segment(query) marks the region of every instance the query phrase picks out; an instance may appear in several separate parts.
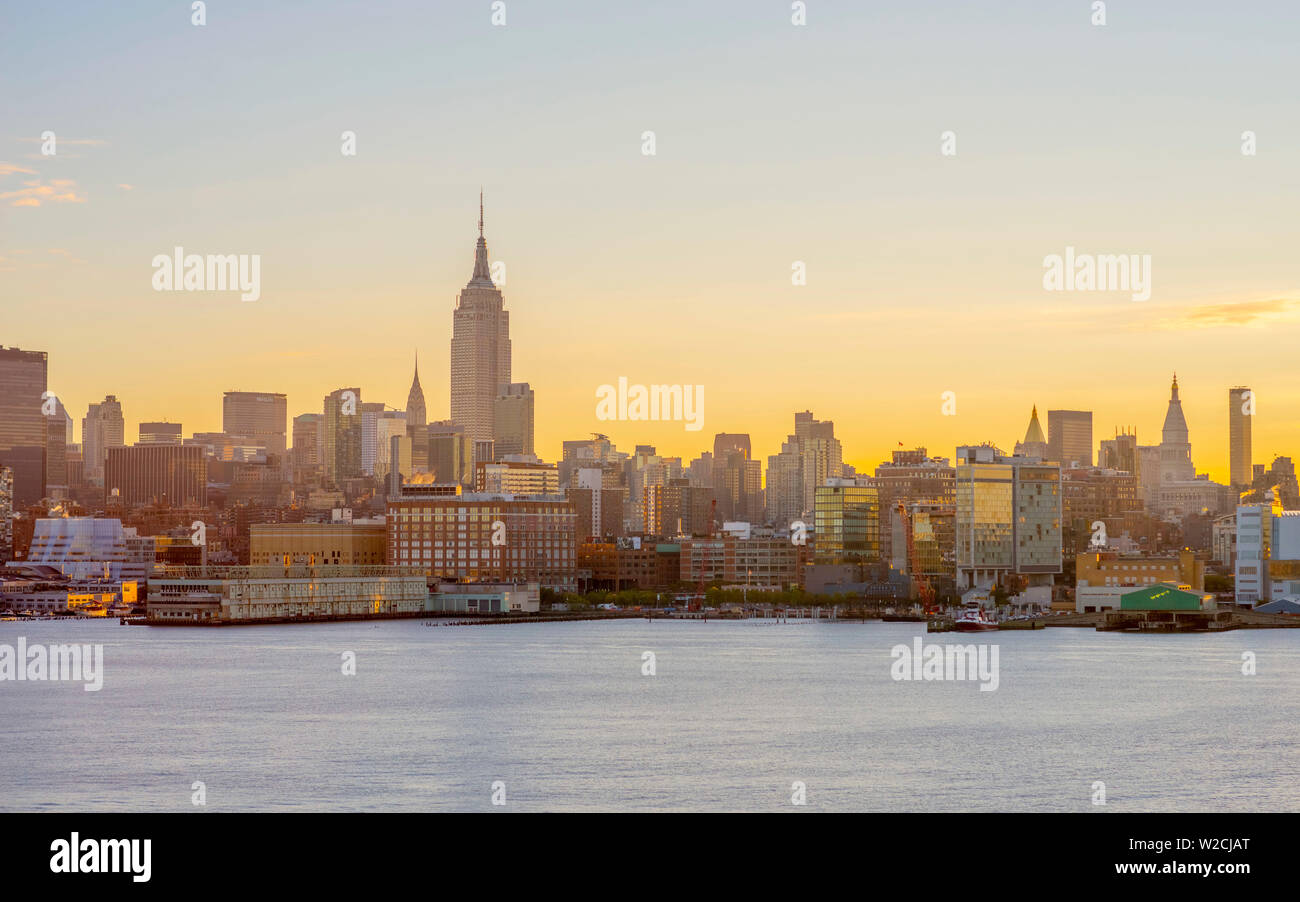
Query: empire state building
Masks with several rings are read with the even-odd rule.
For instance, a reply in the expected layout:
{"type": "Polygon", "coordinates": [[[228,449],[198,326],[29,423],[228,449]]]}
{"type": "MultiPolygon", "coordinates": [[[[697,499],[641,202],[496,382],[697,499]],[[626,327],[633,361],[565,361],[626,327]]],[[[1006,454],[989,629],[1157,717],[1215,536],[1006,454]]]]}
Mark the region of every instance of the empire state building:
{"type": "Polygon", "coordinates": [[[511,383],[511,344],[509,336],[509,314],[504,308],[503,296],[491,279],[487,248],[483,232],[483,207],[481,194],[479,230],[473,274],[466,287],[459,294],[454,315],[450,360],[450,398],[451,420],[462,427],[470,449],[475,441],[492,439],[494,435],[494,404],[499,387],[511,383]]]}

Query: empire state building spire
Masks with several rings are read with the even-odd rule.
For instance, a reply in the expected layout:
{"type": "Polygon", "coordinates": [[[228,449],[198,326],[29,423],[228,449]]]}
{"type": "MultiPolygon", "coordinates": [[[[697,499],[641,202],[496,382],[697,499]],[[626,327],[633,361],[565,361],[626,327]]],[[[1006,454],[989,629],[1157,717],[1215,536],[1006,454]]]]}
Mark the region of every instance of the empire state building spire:
{"type": "Polygon", "coordinates": [[[474,272],[469,283],[470,287],[495,287],[491,277],[487,247],[484,235],[483,195],[481,189],[480,194],[480,210],[479,229],[480,233],[476,246],[474,272]]]}

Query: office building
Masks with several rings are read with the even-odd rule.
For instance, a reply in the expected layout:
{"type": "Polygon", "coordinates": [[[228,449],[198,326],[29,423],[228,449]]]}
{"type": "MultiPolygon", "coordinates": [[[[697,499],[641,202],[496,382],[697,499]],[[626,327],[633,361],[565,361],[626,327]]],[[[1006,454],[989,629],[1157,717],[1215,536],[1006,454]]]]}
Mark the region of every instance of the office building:
{"type": "Polygon", "coordinates": [[[1066,410],[1048,410],[1048,451],[1045,459],[1058,463],[1065,467],[1090,467],[1092,463],[1092,415],[1091,411],[1066,410]]]}
{"type": "Polygon", "coordinates": [[[292,457],[295,479],[320,467],[321,438],[323,414],[307,413],[293,417],[293,446],[292,457]]]}
{"type": "Polygon", "coordinates": [[[143,444],[126,447],[109,447],[105,473],[105,503],[121,504],[128,508],[140,506],[156,506],[176,508],[201,508],[207,505],[208,460],[201,447],[190,445],[143,444]]]}
{"type": "Polygon", "coordinates": [[[0,564],[4,564],[13,558],[13,523],[14,509],[13,474],[11,469],[0,465],[0,564]]]}
{"type": "Polygon", "coordinates": [[[323,452],[321,461],[325,483],[333,488],[341,488],[347,480],[362,476],[362,456],[361,389],[355,387],[335,390],[324,398],[321,433],[323,452]]]}
{"type": "Polygon", "coordinates": [[[534,455],[534,393],[528,383],[513,383],[499,387],[494,406],[494,422],[495,454],[501,458],[511,455],[534,455]]]}
{"type": "Polygon", "coordinates": [[[45,414],[47,383],[47,353],[0,347],[0,466],[10,469],[13,482],[14,504],[19,508],[39,502],[46,494],[46,459],[47,425],[45,414]]]}
{"type": "Polygon", "coordinates": [[[179,445],[183,444],[182,429],[182,424],[162,422],[144,422],[139,424],[139,444],[166,444],[179,445]]]}
{"type": "Polygon", "coordinates": [[[891,461],[877,466],[871,482],[879,493],[881,524],[880,532],[881,560],[888,561],[898,559],[893,539],[899,534],[894,527],[896,521],[901,522],[897,509],[898,501],[910,505],[919,501],[949,508],[953,507],[955,495],[955,470],[947,458],[927,456],[927,448],[920,448],[893,452],[891,461]]]}
{"type": "Polygon", "coordinates": [[[1252,427],[1254,416],[1254,394],[1249,388],[1236,387],[1228,390],[1228,404],[1230,455],[1230,484],[1232,488],[1239,491],[1249,487],[1253,482],[1252,445],[1252,427]]]}
{"type": "Polygon", "coordinates": [[[223,433],[242,439],[241,444],[259,445],[265,448],[268,454],[282,457],[286,450],[287,404],[286,395],[281,393],[226,391],[223,398],[223,433]]]}
{"type": "Polygon", "coordinates": [[[815,559],[818,564],[862,563],[880,560],[880,529],[879,490],[874,486],[861,484],[856,480],[839,477],[831,477],[817,487],[814,499],[815,559]]]}
{"type": "Polygon", "coordinates": [[[1062,573],[1062,508],[1061,467],[1035,459],[1007,456],[993,445],[958,446],[956,456],[956,566],[958,587],[987,589],[995,585],[1007,586],[1013,576],[1027,588],[1051,587],[1054,574],[1062,573]]]}
{"type": "Polygon", "coordinates": [[[90,404],[82,425],[83,460],[87,480],[102,482],[108,448],[125,446],[125,424],[122,407],[116,396],[108,395],[102,402],[90,404]]]}

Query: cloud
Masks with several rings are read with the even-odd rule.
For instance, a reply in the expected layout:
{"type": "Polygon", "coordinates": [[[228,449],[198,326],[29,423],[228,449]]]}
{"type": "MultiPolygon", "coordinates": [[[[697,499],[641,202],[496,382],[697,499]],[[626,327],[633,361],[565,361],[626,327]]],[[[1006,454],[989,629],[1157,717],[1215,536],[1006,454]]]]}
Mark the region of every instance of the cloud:
{"type": "Polygon", "coordinates": [[[1187,329],[1250,325],[1259,321],[1283,317],[1295,309],[1297,302],[1295,298],[1282,297],[1240,302],[1212,304],[1197,306],[1179,316],[1166,320],[1164,324],[1166,328],[1180,328],[1187,329]]]}
{"type": "MultiPolygon", "coordinates": [[[[56,132],[55,137],[56,145],[98,146],[108,145],[107,141],[103,139],[80,139],[59,137],[56,132]]],[[[39,137],[19,137],[17,141],[28,143],[43,143],[44,139],[39,137]]]]}
{"type": "Polygon", "coordinates": [[[124,183],[120,183],[116,186],[123,190],[129,191],[133,190],[133,185],[124,183]]]}
{"type": "Polygon", "coordinates": [[[0,162],[0,177],[17,173],[26,174],[36,174],[34,170],[29,169],[13,164],[5,162],[0,162]]]}
{"type": "Polygon", "coordinates": [[[65,179],[55,179],[46,184],[38,179],[22,181],[23,188],[7,192],[0,192],[0,201],[7,200],[11,201],[11,206],[20,207],[40,207],[43,199],[58,203],[86,203],[87,195],[77,192],[75,180],[65,179]]]}

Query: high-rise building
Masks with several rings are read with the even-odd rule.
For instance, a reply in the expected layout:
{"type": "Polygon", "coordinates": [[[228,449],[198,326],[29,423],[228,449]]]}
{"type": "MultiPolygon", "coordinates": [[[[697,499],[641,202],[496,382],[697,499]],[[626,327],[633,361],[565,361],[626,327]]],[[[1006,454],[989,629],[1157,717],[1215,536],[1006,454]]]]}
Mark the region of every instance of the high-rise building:
{"type": "Polygon", "coordinates": [[[207,458],[202,447],[193,445],[140,444],[131,446],[108,448],[105,469],[105,503],[120,503],[127,507],[155,505],[177,508],[205,507],[207,503],[207,458]]]}
{"type": "Polygon", "coordinates": [[[780,453],[768,457],[766,502],[768,520],[777,527],[788,528],[793,521],[812,515],[816,489],[828,479],[845,475],[840,441],[834,436],[834,422],[815,420],[811,411],[795,413],[795,433],[787,436],[780,453]]]}
{"type": "Polygon", "coordinates": [[[762,522],[763,508],[761,462],[750,458],[750,435],[720,433],[715,437],[712,469],[713,485],[718,505],[718,519],[723,522],[731,521],[762,522]]]}
{"type": "Polygon", "coordinates": [[[417,351],[412,384],[409,391],[405,415],[407,430],[406,435],[409,440],[412,472],[429,472],[429,454],[427,424],[427,411],[425,399],[418,373],[418,353],[417,351]]]}
{"type": "MultiPolygon", "coordinates": [[[[373,466],[374,475],[382,479],[386,477],[393,469],[392,463],[394,459],[392,455],[393,441],[396,437],[401,440],[398,445],[398,470],[408,476],[412,475],[411,464],[411,445],[407,430],[406,413],[399,411],[383,411],[376,421],[376,451],[373,466]]],[[[421,426],[422,433],[427,431],[421,426]]]]}
{"type": "Polygon", "coordinates": [[[0,566],[12,559],[13,547],[13,525],[14,505],[13,482],[12,470],[5,466],[0,466],[0,566]]]}
{"type": "Polygon", "coordinates": [[[418,461],[412,460],[417,472],[431,473],[439,483],[466,485],[472,480],[472,462],[463,427],[450,421],[439,421],[427,425],[424,430],[427,453],[427,466],[425,470],[419,470],[418,461]]]}
{"type": "Polygon", "coordinates": [[[323,450],[322,465],[326,483],[340,489],[346,480],[362,476],[362,456],[361,389],[354,387],[346,389],[338,389],[325,396],[321,433],[323,450]]]}
{"type": "Polygon", "coordinates": [[[509,314],[504,308],[503,296],[492,280],[483,230],[482,198],[480,198],[480,236],[477,242],[473,274],[465,289],[461,291],[454,314],[450,361],[451,420],[462,427],[472,450],[476,442],[493,438],[495,401],[499,387],[511,383],[511,345],[509,335],[509,314]]]}
{"type": "Polygon", "coordinates": [[[1236,559],[1234,577],[1235,602],[1238,606],[1251,607],[1268,601],[1270,597],[1270,576],[1269,563],[1272,557],[1274,525],[1283,512],[1280,502],[1270,490],[1261,503],[1239,505],[1236,509],[1236,559]]]}
{"type": "Polygon", "coordinates": [[[45,394],[47,390],[47,354],[43,351],[24,351],[17,348],[0,348],[0,464],[12,472],[14,504],[20,508],[38,501],[45,496],[47,478],[46,467],[47,424],[45,416],[45,394]]]}
{"type": "Polygon", "coordinates": [[[1140,455],[1138,449],[1136,431],[1126,429],[1122,431],[1117,428],[1113,439],[1103,440],[1100,443],[1097,463],[1100,468],[1124,471],[1141,480],[1141,470],[1140,455]]]}
{"type": "Polygon", "coordinates": [[[374,475],[376,459],[379,455],[379,445],[378,424],[385,411],[385,405],[381,402],[368,402],[360,405],[362,438],[361,462],[362,474],[367,475],[374,475]]]}
{"type": "Polygon", "coordinates": [[[163,422],[141,422],[139,426],[139,444],[170,444],[179,445],[183,443],[182,434],[182,424],[163,422]]]}
{"type": "Polygon", "coordinates": [[[321,444],[320,434],[323,414],[307,413],[296,416],[293,421],[293,452],[292,456],[295,473],[304,473],[320,465],[321,461],[319,455],[321,444]]]}
{"type": "Polygon", "coordinates": [[[528,383],[512,383],[499,387],[494,406],[494,418],[495,452],[501,459],[507,455],[534,455],[534,393],[528,383]]]}
{"type": "MultiPolygon", "coordinates": [[[[954,504],[955,492],[955,470],[947,458],[927,457],[927,448],[892,452],[892,462],[878,465],[871,483],[878,489],[880,508],[880,535],[881,559],[888,562],[897,559],[900,551],[905,558],[906,548],[895,548],[894,537],[904,528],[897,506],[900,501],[910,506],[917,503],[938,504],[937,510],[950,510],[954,504]]],[[[951,553],[947,559],[951,565],[951,553]]]]}
{"type": "Polygon", "coordinates": [[[102,402],[90,404],[82,425],[83,458],[86,478],[90,480],[103,480],[107,448],[125,446],[125,423],[121,404],[115,396],[109,394],[102,402]]]}
{"type": "Polygon", "coordinates": [[[417,429],[427,424],[426,404],[418,373],[418,352],[415,359],[415,365],[412,384],[408,396],[405,421],[408,425],[417,429]]]}
{"type": "Polygon", "coordinates": [[[223,431],[228,435],[245,439],[242,444],[262,445],[268,454],[283,456],[286,450],[287,404],[286,395],[281,393],[226,391],[223,398],[223,431]]]}
{"type": "Polygon", "coordinates": [[[956,456],[956,575],[959,588],[988,588],[995,584],[1005,585],[1007,576],[1023,577],[1028,587],[1051,587],[1053,574],[1062,573],[1062,501],[1060,465],[1007,455],[992,445],[958,446],[956,456]]]}
{"type": "Polygon", "coordinates": [[[54,410],[46,415],[46,496],[56,500],[69,498],[71,492],[71,484],[68,469],[68,459],[69,447],[74,444],[72,420],[60,400],[53,397],[54,410]]]}
{"type": "Polygon", "coordinates": [[[1171,384],[1171,394],[1163,427],[1159,454],[1160,464],[1160,482],[1165,483],[1173,481],[1190,481],[1195,479],[1195,468],[1191,459],[1188,427],[1182,410],[1176,373],[1171,384]]]}
{"type": "Polygon", "coordinates": [[[1254,412],[1254,397],[1252,391],[1244,386],[1229,389],[1230,485],[1235,489],[1240,490],[1250,486],[1253,478],[1252,465],[1252,424],[1254,412]]]}
{"type": "Polygon", "coordinates": [[[823,484],[817,487],[814,502],[814,520],[815,524],[814,557],[818,564],[865,563],[880,560],[880,526],[879,493],[875,487],[861,484],[856,480],[830,476],[823,484]]]}
{"type": "Polygon", "coordinates": [[[1046,459],[1067,466],[1077,466],[1088,467],[1092,466],[1092,411],[1064,410],[1048,410],[1048,445],[1046,459]]]}

